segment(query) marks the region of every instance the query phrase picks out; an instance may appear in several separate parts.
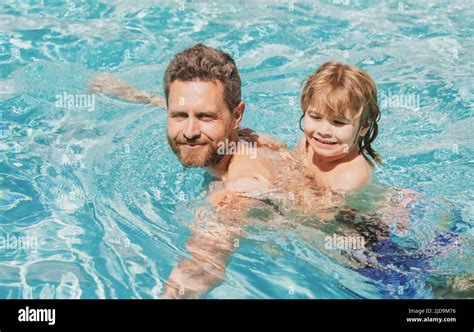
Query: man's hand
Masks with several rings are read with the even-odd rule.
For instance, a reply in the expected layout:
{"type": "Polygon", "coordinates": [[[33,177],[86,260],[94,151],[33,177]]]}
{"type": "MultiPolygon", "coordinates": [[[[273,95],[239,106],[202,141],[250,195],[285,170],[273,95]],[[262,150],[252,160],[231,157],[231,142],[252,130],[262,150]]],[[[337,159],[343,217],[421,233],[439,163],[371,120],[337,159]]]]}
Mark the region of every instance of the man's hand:
{"type": "Polygon", "coordinates": [[[114,75],[106,73],[100,73],[91,83],[90,90],[94,93],[102,93],[109,96],[125,100],[136,103],[148,104],[152,104],[156,106],[163,107],[165,106],[165,100],[160,96],[154,96],[142,91],[135,91],[133,86],[124,82],[114,75]]]}
{"type": "Polygon", "coordinates": [[[255,205],[255,201],[240,197],[229,191],[224,189],[209,195],[208,200],[213,207],[207,206],[198,211],[192,225],[192,234],[187,243],[187,249],[191,257],[182,261],[174,268],[169,277],[161,297],[165,299],[187,299],[200,298],[218,285],[224,278],[227,265],[231,255],[236,249],[243,232],[242,228],[246,220],[245,216],[251,207],[255,205]]]}
{"type": "Polygon", "coordinates": [[[395,233],[402,235],[409,230],[410,225],[411,205],[419,201],[421,194],[413,190],[404,188],[393,188],[387,194],[385,204],[378,210],[377,214],[381,216],[382,221],[395,227],[395,233]]]}
{"type": "MultiPolygon", "coordinates": [[[[238,238],[238,233],[230,229],[226,229],[226,225],[215,225],[201,229],[195,227],[191,236],[187,242],[187,250],[191,254],[191,258],[182,261],[174,268],[169,277],[161,298],[170,299],[187,299],[200,298],[215,287],[224,279],[226,267],[231,254],[236,249],[234,240],[238,238]]],[[[209,220],[204,223],[209,225],[209,220]]]]}

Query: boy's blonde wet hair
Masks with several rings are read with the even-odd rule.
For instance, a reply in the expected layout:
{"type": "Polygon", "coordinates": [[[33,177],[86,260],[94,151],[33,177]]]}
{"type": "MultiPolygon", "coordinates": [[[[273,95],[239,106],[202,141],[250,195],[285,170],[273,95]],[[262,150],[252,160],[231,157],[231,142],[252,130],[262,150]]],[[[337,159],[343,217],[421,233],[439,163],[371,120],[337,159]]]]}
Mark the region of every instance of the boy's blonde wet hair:
{"type": "Polygon", "coordinates": [[[375,83],[371,77],[365,72],[355,66],[344,64],[334,61],[330,61],[325,63],[306,79],[300,100],[302,109],[304,114],[308,111],[313,111],[322,114],[328,114],[332,116],[346,118],[354,122],[360,121],[360,126],[370,128],[366,135],[358,139],[358,143],[361,153],[367,158],[366,153],[372,157],[372,159],[378,163],[382,162],[378,153],[372,148],[371,144],[378,135],[378,126],[377,122],[380,118],[380,112],[377,100],[377,91],[375,83]]]}

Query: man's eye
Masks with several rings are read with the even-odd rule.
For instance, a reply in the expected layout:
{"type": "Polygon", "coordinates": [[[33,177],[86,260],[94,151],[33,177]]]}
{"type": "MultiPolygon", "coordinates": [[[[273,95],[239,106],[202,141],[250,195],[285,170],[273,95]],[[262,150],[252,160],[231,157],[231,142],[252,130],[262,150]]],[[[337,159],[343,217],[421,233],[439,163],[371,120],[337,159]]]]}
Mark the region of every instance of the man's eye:
{"type": "Polygon", "coordinates": [[[173,113],[171,117],[174,118],[183,119],[187,117],[187,114],[183,113],[175,113],[174,115],[173,113]]]}
{"type": "Polygon", "coordinates": [[[199,119],[205,121],[210,121],[214,120],[214,117],[210,115],[203,115],[199,116],[199,119]]]}

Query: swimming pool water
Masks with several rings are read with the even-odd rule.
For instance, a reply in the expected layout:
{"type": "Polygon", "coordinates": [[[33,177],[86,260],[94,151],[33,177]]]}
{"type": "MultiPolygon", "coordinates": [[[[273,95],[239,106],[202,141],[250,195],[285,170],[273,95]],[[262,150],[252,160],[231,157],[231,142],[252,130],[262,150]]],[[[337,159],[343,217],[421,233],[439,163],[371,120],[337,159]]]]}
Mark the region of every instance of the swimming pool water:
{"type": "Polygon", "coordinates": [[[0,298],[158,298],[165,280],[178,261],[188,256],[185,246],[194,212],[202,203],[208,180],[203,170],[184,169],[168,147],[165,135],[167,110],[147,105],[137,105],[97,94],[89,105],[57,105],[58,96],[87,94],[89,84],[98,72],[111,72],[140,89],[161,94],[161,81],[168,61],[179,51],[198,42],[225,50],[235,58],[241,74],[243,98],[247,105],[243,126],[274,135],[293,148],[301,135],[298,128],[300,83],[321,64],[332,59],[357,65],[368,71],[378,85],[382,113],[381,130],[375,144],[385,163],[375,171],[377,180],[392,187],[412,189],[422,194],[410,211],[411,230],[404,234],[390,233],[390,241],[378,245],[380,266],[375,270],[349,268],[300,235],[312,230],[277,219],[251,228],[232,257],[223,282],[206,296],[210,298],[400,298],[473,297],[472,291],[457,293],[449,287],[456,281],[449,276],[467,276],[472,284],[473,269],[473,108],[473,9],[468,1],[439,1],[431,4],[421,3],[361,1],[286,2],[280,1],[236,1],[229,5],[208,2],[92,1],[60,2],[53,1],[7,1],[0,3],[0,236],[16,239],[18,248],[0,247],[0,298]],[[22,248],[19,241],[32,241],[32,245],[22,248]]]}

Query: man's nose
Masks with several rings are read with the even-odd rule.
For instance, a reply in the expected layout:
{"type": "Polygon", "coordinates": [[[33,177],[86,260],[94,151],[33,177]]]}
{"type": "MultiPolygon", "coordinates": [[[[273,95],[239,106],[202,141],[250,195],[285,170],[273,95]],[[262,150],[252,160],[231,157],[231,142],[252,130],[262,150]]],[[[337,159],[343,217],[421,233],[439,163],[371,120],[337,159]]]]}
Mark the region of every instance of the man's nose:
{"type": "Polygon", "coordinates": [[[200,137],[200,128],[197,119],[191,118],[189,118],[183,131],[183,134],[186,139],[190,141],[196,139],[200,137]]]}

